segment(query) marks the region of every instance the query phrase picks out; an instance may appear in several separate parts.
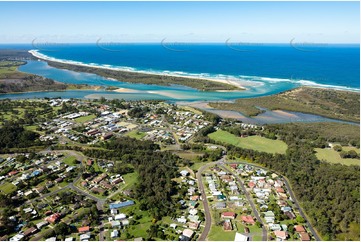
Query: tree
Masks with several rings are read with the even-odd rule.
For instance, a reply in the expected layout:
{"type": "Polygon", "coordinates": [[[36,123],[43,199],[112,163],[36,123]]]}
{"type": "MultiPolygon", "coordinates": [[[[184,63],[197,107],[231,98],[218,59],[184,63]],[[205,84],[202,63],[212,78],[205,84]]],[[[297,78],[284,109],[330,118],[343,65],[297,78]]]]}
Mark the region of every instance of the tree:
{"type": "Polygon", "coordinates": [[[299,223],[305,223],[305,220],[302,216],[298,215],[297,214],[296,221],[299,223]]]}
{"type": "Polygon", "coordinates": [[[356,151],[355,150],[352,150],[348,151],[348,157],[353,158],[358,158],[358,155],[356,151]]]}
{"type": "Polygon", "coordinates": [[[335,151],[340,152],[342,151],[342,146],[338,145],[335,145],[333,148],[335,151]]]}
{"type": "Polygon", "coordinates": [[[71,231],[70,227],[66,224],[64,222],[60,222],[59,224],[54,227],[54,231],[56,235],[66,235],[70,233],[71,231]]]}

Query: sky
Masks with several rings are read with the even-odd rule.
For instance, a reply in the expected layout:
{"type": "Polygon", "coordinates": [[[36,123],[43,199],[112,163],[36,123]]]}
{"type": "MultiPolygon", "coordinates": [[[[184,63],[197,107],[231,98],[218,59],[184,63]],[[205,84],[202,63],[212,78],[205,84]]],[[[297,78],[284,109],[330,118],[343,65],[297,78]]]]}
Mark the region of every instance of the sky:
{"type": "Polygon", "coordinates": [[[172,42],[223,42],[228,40],[253,43],[288,43],[292,40],[301,42],[320,43],[360,43],[360,2],[0,2],[0,43],[30,43],[35,40],[44,42],[89,43],[101,40],[105,42],[158,42],[162,40],[172,42]]]}

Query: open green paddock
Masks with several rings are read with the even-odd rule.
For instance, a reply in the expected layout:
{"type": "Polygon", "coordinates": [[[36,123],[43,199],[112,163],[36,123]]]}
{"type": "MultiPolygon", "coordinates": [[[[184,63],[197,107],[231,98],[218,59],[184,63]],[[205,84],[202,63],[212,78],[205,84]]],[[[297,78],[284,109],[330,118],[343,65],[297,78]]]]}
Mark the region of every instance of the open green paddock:
{"type": "Polygon", "coordinates": [[[286,151],[288,146],[285,142],[278,140],[273,140],[269,139],[259,136],[252,136],[241,138],[243,137],[238,137],[226,131],[221,130],[217,130],[217,131],[208,135],[211,139],[216,141],[233,145],[242,148],[246,149],[250,149],[262,152],[284,154],[286,151]]]}
{"type": "MultiPolygon", "coordinates": [[[[316,148],[315,151],[316,151],[316,155],[319,160],[324,160],[330,163],[337,163],[345,165],[355,165],[359,166],[360,165],[360,161],[359,159],[355,159],[347,158],[345,159],[340,157],[339,153],[336,151],[332,149],[326,149],[316,148]]],[[[355,148],[343,147],[343,150],[348,151],[352,149],[354,149],[359,155],[360,151],[360,150],[355,148]]]]}

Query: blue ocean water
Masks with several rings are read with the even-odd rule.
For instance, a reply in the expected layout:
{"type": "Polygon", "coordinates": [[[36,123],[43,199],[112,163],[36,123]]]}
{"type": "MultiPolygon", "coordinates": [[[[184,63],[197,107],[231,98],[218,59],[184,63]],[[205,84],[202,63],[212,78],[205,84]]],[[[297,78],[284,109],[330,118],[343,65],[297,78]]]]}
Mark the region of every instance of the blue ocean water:
{"type": "Polygon", "coordinates": [[[360,49],[358,45],[308,45],[301,46],[286,44],[251,44],[247,45],[237,44],[187,44],[183,43],[141,44],[97,43],[99,44],[86,44],[51,46],[44,48],[38,48],[39,53],[57,59],[74,61],[89,64],[103,66],[127,68],[131,70],[144,71],[160,73],[173,73],[181,75],[194,75],[221,78],[235,77],[251,81],[258,80],[273,82],[294,82],[302,84],[318,84],[353,88],[360,89],[360,49]]]}
{"type": "Polygon", "coordinates": [[[76,44],[35,46],[31,45],[0,45],[0,48],[34,50],[48,58],[72,63],[85,64],[93,66],[117,68],[125,70],[148,72],[152,73],[211,78],[235,81],[246,87],[246,91],[224,92],[205,92],[182,86],[163,86],[127,83],[108,79],[97,75],[63,70],[51,67],[45,61],[29,61],[18,70],[35,74],[66,83],[97,85],[106,87],[113,86],[121,88],[131,89],[135,92],[115,92],[102,90],[98,91],[90,90],[85,91],[39,92],[15,94],[1,94],[0,98],[34,98],[38,97],[95,98],[102,96],[109,98],[123,98],[128,100],[151,99],[159,99],[173,101],[194,101],[229,100],[270,95],[285,91],[303,85],[359,91],[360,85],[360,46],[352,45],[293,46],[284,44],[264,45],[186,44],[112,44],[104,45],[97,44],[76,44]]]}

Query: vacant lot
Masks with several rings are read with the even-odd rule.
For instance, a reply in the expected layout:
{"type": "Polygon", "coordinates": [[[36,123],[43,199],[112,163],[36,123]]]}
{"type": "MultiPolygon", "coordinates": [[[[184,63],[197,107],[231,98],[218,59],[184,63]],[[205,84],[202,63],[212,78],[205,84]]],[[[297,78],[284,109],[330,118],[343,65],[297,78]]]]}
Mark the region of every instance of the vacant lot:
{"type": "Polygon", "coordinates": [[[208,135],[213,140],[234,145],[235,146],[247,149],[251,149],[263,152],[274,153],[284,154],[285,153],[287,149],[287,145],[283,141],[277,140],[273,140],[258,136],[252,136],[244,138],[238,137],[228,132],[220,130],[217,131],[208,135]]]}
{"type": "Polygon", "coordinates": [[[87,122],[95,118],[96,117],[93,113],[92,115],[83,116],[75,119],[76,122],[78,123],[82,123],[87,122]]]}
{"type": "Polygon", "coordinates": [[[142,139],[146,134],[146,133],[138,131],[139,130],[134,130],[132,131],[131,131],[126,134],[125,135],[132,138],[138,139],[142,139]]]}
{"type": "Polygon", "coordinates": [[[2,193],[9,194],[13,192],[17,189],[16,186],[11,183],[9,183],[7,182],[0,186],[0,190],[2,193]]]}
{"type": "MultiPolygon", "coordinates": [[[[338,163],[346,165],[360,165],[360,160],[358,159],[345,159],[341,158],[338,152],[332,149],[324,149],[316,148],[316,155],[319,160],[324,160],[330,163],[338,163]]],[[[345,147],[343,147],[343,150],[347,151],[353,149],[358,153],[360,152],[360,150],[355,148],[345,147]]]]}

